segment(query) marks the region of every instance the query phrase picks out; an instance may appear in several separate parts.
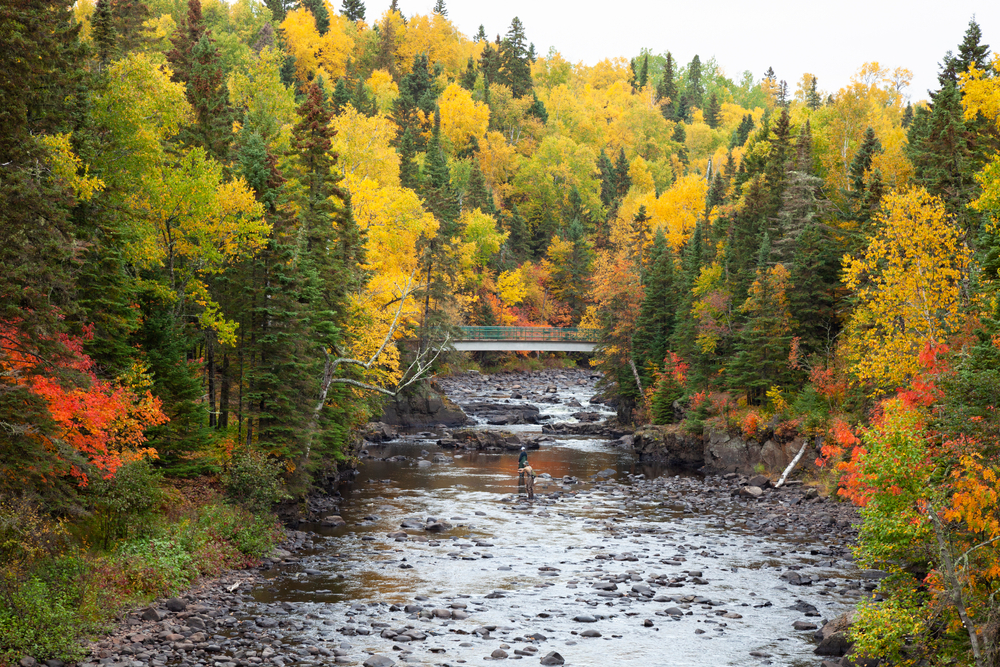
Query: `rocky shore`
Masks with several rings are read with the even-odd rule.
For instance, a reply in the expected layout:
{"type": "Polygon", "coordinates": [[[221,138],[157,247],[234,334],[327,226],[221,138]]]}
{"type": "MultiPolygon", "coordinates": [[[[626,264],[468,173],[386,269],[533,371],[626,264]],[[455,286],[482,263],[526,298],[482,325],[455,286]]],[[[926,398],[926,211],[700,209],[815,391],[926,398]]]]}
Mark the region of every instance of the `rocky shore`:
{"type": "MultiPolygon", "coordinates": [[[[784,664],[773,646],[758,645],[754,624],[787,618],[788,642],[812,641],[824,667],[855,665],[845,633],[850,619],[841,613],[863,595],[871,596],[883,574],[853,569],[850,548],[857,534],[857,514],[849,504],[831,501],[795,480],[776,490],[767,476],[737,473],[646,477],[607,469],[586,477],[540,475],[535,503],[515,494],[499,497],[496,510],[474,512],[472,516],[404,516],[381,534],[368,529],[384,519],[374,515],[352,517],[342,510],[346,499],[336,494],[309,497],[287,541],[255,570],[233,572],[127,615],[113,634],[95,643],[82,667],[278,667],[353,664],[374,667],[408,664],[456,665],[470,660],[531,659],[545,665],[572,664],[575,650],[597,640],[642,642],[649,632],[685,633],[699,640],[735,638],[751,664],[784,664]],[[274,587],[310,578],[346,579],[354,554],[340,554],[343,536],[353,536],[351,544],[368,544],[380,567],[429,574],[443,568],[487,566],[499,576],[517,571],[522,586],[493,588],[476,594],[412,594],[407,602],[361,601],[330,606],[311,602],[267,601],[274,587]],[[585,546],[569,547],[559,561],[543,562],[527,572],[517,544],[486,535],[477,522],[541,529],[558,518],[565,531],[594,536],[585,546]],[[739,540],[768,541],[764,560],[749,569],[719,565],[738,556],[728,545],[739,540]],[[747,574],[772,582],[743,598],[730,595],[731,581],[747,574]],[[538,593],[552,589],[566,592],[529,614],[512,614],[538,593]]],[[[567,410],[576,408],[564,394],[569,387],[592,388],[596,378],[583,370],[544,373],[533,388],[522,374],[446,379],[440,385],[472,418],[481,422],[512,414],[518,425],[548,422],[524,400],[550,399],[567,410]]],[[[368,458],[410,470],[453,465],[468,451],[504,451],[551,446],[559,435],[596,426],[594,422],[578,421],[532,433],[476,429],[439,429],[410,436],[431,446],[411,455],[368,458]]],[[[393,427],[376,424],[364,436],[369,443],[394,441],[399,435],[393,427]]],[[[634,447],[631,436],[604,422],[620,447],[634,447]]],[[[376,487],[393,481],[369,479],[376,487]]],[[[30,657],[20,667],[35,667],[30,657]]]]}

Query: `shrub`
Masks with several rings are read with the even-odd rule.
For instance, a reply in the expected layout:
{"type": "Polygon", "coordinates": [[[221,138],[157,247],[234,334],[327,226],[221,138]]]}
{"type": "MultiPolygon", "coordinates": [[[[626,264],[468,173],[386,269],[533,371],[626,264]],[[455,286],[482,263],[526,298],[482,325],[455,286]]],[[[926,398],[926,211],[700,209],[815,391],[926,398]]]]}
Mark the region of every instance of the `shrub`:
{"type": "Polygon", "coordinates": [[[288,497],[284,483],[281,478],[282,466],[280,462],[270,458],[263,453],[249,448],[235,454],[222,479],[229,497],[252,512],[259,513],[268,511],[275,503],[288,497]]]}
{"type": "Polygon", "coordinates": [[[109,548],[114,540],[142,535],[149,528],[151,515],[164,497],[160,487],[161,475],[155,471],[148,460],[140,459],[123,465],[109,479],[98,475],[93,476],[88,487],[93,507],[98,518],[98,535],[103,548],[109,548]]]}
{"type": "Polygon", "coordinates": [[[3,596],[0,606],[0,664],[13,664],[23,655],[29,655],[39,660],[56,658],[66,661],[79,660],[85,654],[79,640],[82,629],[74,612],[74,605],[66,591],[60,590],[37,577],[32,577],[3,596]]]}

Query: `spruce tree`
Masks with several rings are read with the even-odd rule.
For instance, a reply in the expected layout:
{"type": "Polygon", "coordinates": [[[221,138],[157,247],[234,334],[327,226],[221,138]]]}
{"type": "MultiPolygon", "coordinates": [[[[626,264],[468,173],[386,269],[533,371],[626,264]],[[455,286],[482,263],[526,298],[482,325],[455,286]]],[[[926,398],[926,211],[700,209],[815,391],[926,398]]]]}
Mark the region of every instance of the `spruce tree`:
{"type": "Polygon", "coordinates": [[[529,56],[524,28],[519,18],[514,17],[509,30],[500,45],[499,52],[499,82],[508,86],[516,98],[524,97],[532,90],[532,83],[529,56]]]}
{"type": "Polygon", "coordinates": [[[681,101],[681,105],[678,111],[681,118],[688,120],[690,117],[691,109],[695,107],[699,108],[703,108],[703,101],[704,89],[702,81],[702,71],[700,57],[696,54],[689,64],[687,70],[686,83],[684,92],[681,101]]]}
{"type": "Polygon", "coordinates": [[[634,340],[636,363],[647,387],[652,378],[650,368],[661,369],[673,335],[677,305],[678,287],[675,283],[674,272],[674,256],[661,226],[654,237],[647,269],[643,275],[644,298],[636,324],[634,340]]]}
{"type": "Polygon", "coordinates": [[[669,51],[666,53],[663,74],[657,86],[657,97],[661,104],[661,111],[665,119],[669,121],[673,121],[677,118],[678,92],[676,81],[675,67],[672,55],[669,51]]]}
{"type": "Polygon", "coordinates": [[[710,95],[709,100],[706,106],[704,115],[706,123],[713,129],[717,128],[721,119],[720,117],[721,111],[721,105],[719,102],[717,94],[713,91],[710,95]]]}
{"type": "Polygon", "coordinates": [[[98,0],[91,17],[91,31],[99,67],[103,69],[118,56],[117,34],[112,15],[111,0],[98,0]]]}
{"type": "Polygon", "coordinates": [[[806,106],[813,111],[818,110],[822,105],[822,98],[818,91],[817,86],[818,85],[816,77],[813,76],[810,81],[809,87],[806,93],[806,106]]]}
{"type": "Polygon", "coordinates": [[[614,190],[616,199],[621,200],[627,195],[632,183],[629,173],[629,163],[625,155],[624,149],[620,148],[614,167],[614,190]]]}
{"type": "Polygon", "coordinates": [[[637,76],[637,85],[640,90],[644,88],[648,85],[649,71],[649,57],[648,53],[643,54],[643,55],[641,64],[637,76]]]}
{"type": "Polygon", "coordinates": [[[470,56],[468,59],[466,68],[459,80],[460,85],[467,90],[472,91],[475,87],[478,76],[474,59],[470,56]]]}
{"type": "Polygon", "coordinates": [[[343,15],[352,21],[363,21],[365,18],[366,9],[362,0],[342,0],[341,14],[343,15]]]}
{"type": "Polygon", "coordinates": [[[135,51],[149,42],[149,30],[145,25],[146,21],[151,18],[150,10],[143,0],[111,0],[111,8],[117,41],[116,45],[119,53],[125,54],[135,51]]]}
{"type": "Polygon", "coordinates": [[[606,209],[610,211],[613,203],[616,197],[616,173],[614,165],[607,155],[604,148],[602,148],[598,157],[597,166],[600,178],[600,198],[606,209]]]}
{"type": "Polygon", "coordinates": [[[444,0],[436,0],[432,12],[443,17],[447,17],[447,11],[444,0]]]}

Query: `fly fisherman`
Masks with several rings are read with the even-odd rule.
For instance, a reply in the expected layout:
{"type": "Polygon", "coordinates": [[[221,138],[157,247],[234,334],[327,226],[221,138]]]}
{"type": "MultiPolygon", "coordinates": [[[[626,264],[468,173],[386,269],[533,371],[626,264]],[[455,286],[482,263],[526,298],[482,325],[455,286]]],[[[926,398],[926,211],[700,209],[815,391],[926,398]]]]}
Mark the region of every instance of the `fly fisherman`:
{"type": "Polygon", "coordinates": [[[518,466],[519,480],[525,480],[527,496],[529,500],[533,500],[534,496],[534,485],[535,473],[528,463],[526,449],[523,445],[520,452],[518,466]]]}

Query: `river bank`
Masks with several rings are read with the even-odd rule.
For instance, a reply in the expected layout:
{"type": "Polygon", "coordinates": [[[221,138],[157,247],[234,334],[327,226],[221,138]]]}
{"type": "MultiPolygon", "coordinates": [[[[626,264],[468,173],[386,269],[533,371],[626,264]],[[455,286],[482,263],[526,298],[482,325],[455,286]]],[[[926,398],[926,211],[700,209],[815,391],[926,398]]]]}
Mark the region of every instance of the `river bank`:
{"type": "MultiPolygon", "coordinates": [[[[703,476],[637,461],[629,451],[607,440],[577,436],[541,436],[540,425],[526,422],[502,427],[538,443],[530,461],[540,471],[534,504],[518,493],[515,453],[502,450],[468,451],[438,446],[445,430],[405,434],[395,441],[370,444],[356,480],[341,487],[341,495],[314,499],[310,519],[258,570],[235,574],[187,593],[179,602],[157,601],[150,610],[131,615],[116,634],[95,646],[89,665],[239,667],[340,664],[466,664],[484,660],[523,659],[580,665],[601,665],[611,649],[622,664],[648,664],[652,657],[672,665],[754,664],[817,665],[815,631],[850,608],[861,595],[874,588],[878,574],[857,571],[850,562],[854,515],[847,505],[827,501],[800,484],[777,490],[745,475],[703,476]]],[[[587,401],[596,379],[580,371],[543,375],[529,388],[511,378],[462,378],[464,389],[447,388],[458,404],[529,405],[537,409],[538,421],[582,423],[571,415],[582,407],[611,412],[587,401]]],[[[471,408],[472,430],[491,431],[487,413],[471,408]]]]}

